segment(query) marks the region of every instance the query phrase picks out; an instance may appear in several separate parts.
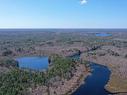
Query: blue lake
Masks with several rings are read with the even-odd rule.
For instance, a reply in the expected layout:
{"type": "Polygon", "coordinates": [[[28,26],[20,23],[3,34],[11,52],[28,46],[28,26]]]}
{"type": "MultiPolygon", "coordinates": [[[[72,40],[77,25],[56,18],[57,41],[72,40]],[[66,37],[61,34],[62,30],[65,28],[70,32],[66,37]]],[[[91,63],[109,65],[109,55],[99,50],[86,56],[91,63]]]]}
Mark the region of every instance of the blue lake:
{"type": "Polygon", "coordinates": [[[112,34],[106,33],[96,33],[95,35],[98,37],[105,37],[112,36],[112,34]]]}
{"type": "Polygon", "coordinates": [[[42,71],[48,69],[48,63],[49,65],[48,57],[23,57],[15,59],[17,60],[19,64],[19,68],[24,69],[29,69],[33,70],[42,71]]]}

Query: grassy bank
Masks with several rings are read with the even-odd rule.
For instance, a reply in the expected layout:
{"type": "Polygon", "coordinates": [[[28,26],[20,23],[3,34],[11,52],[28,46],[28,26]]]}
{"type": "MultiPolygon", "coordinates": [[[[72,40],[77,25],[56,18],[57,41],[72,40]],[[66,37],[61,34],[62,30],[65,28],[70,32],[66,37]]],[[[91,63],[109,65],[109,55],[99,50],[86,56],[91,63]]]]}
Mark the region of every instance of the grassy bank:
{"type": "MultiPolygon", "coordinates": [[[[126,65],[127,60],[123,57],[122,57],[121,53],[118,57],[118,55],[116,55],[116,53],[109,52],[109,50],[107,51],[103,49],[105,48],[103,48],[100,50],[94,51],[94,55],[92,52],[92,54],[88,53],[90,54],[83,54],[82,56],[84,60],[86,60],[99,64],[107,66],[111,71],[111,75],[109,81],[105,87],[109,92],[116,93],[122,93],[127,92],[127,78],[126,74],[127,75],[126,71],[127,63],[126,65]]],[[[114,52],[116,52],[115,50],[114,52]]]]}
{"type": "Polygon", "coordinates": [[[114,93],[127,93],[127,80],[119,78],[117,75],[114,75],[112,74],[108,83],[106,86],[106,89],[111,92],[114,93]],[[122,80],[122,81],[121,82],[121,80],[122,80]]]}

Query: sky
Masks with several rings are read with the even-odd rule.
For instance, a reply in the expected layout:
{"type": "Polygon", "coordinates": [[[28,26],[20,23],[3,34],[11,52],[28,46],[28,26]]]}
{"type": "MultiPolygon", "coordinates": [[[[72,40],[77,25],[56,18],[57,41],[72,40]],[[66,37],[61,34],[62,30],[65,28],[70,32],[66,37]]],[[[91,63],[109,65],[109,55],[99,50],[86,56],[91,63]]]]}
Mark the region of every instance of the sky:
{"type": "Polygon", "coordinates": [[[127,0],[0,0],[0,28],[127,28],[127,0]]]}

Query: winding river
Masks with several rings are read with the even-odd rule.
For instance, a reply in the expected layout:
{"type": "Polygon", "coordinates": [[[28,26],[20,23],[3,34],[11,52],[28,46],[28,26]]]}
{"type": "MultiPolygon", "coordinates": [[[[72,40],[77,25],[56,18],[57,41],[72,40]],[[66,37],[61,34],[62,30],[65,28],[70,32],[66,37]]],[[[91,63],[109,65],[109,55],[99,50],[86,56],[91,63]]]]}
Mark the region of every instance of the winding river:
{"type": "Polygon", "coordinates": [[[87,77],[84,81],[86,82],[78,88],[73,94],[74,95],[108,95],[112,93],[109,93],[109,92],[104,89],[106,88],[104,88],[107,83],[109,79],[111,71],[110,73],[110,71],[107,67],[93,63],[91,63],[90,66],[92,70],[92,74],[87,77]]]}
{"type": "MultiPolygon", "coordinates": [[[[92,71],[91,70],[91,75],[90,75],[85,79],[84,80],[84,84],[83,84],[71,95],[107,95],[111,94],[111,93],[105,90],[105,86],[107,83],[109,79],[111,73],[109,69],[108,68],[108,67],[102,65],[96,64],[91,62],[90,65],[90,67],[92,71]]],[[[74,58],[79,59],[80,57],[80,53],[78,56],[77,54],[71,57],[74,58]]]]}

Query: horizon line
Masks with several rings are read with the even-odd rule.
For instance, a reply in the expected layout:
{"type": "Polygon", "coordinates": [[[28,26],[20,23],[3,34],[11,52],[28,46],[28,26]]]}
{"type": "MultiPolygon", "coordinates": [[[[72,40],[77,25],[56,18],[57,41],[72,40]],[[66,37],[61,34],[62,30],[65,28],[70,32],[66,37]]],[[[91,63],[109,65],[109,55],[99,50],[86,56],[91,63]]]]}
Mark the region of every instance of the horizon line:
{"type": "Polygon", "coordinates": [[[127,28],[0,28],[0,30],[14,30],[18,29],[22,30],[26,29],[27,30],[28,29],[29,30],[33,29],[34,31],[34,29],[38,30],[49,29],[57,29],[55,30],[60,29],[66,29],[64,30],[69,29],[127,29],[127,28]]]}

